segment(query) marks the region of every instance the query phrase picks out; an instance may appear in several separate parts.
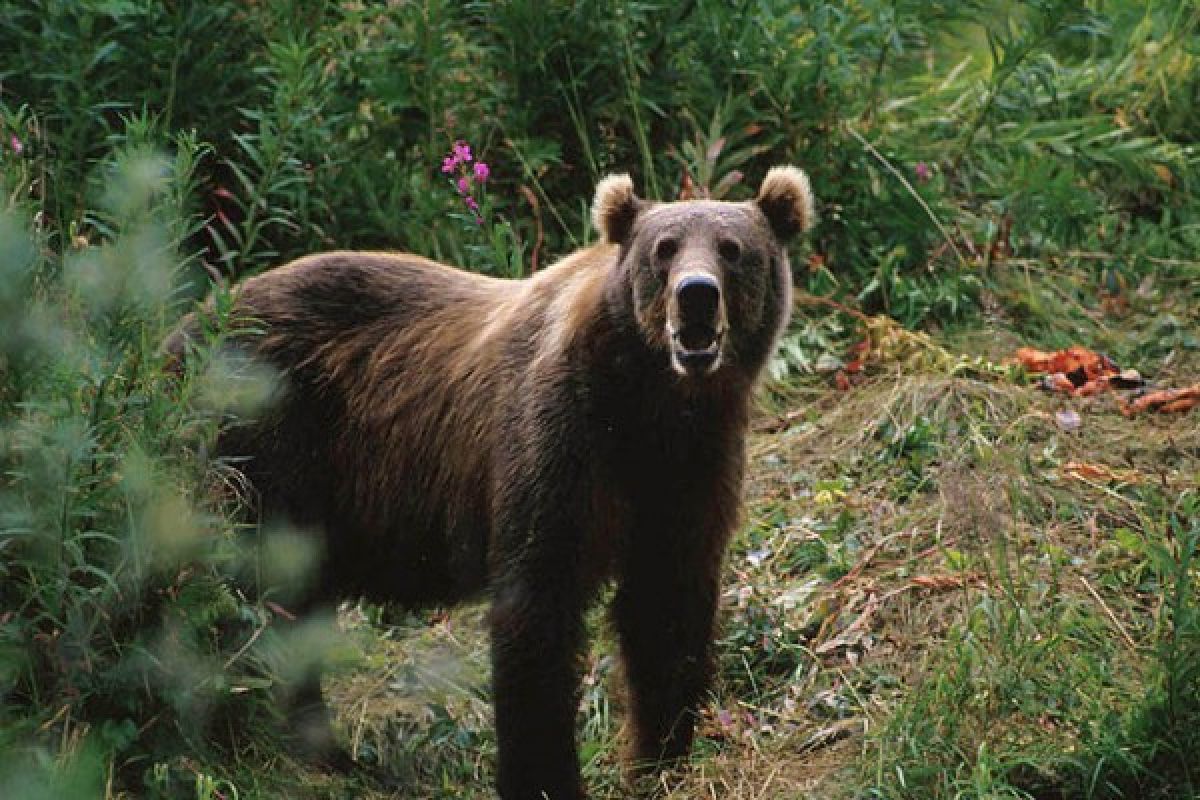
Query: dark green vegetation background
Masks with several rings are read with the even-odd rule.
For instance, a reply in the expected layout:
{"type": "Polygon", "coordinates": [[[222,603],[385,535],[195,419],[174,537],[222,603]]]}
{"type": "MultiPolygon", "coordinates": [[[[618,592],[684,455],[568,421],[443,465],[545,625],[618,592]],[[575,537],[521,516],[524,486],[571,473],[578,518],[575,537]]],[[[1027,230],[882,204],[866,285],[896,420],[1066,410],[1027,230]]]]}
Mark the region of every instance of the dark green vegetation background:
{"type": "MultiPolygon", "coordinates": [[[[309,554],[287,531],[252,540],[236,535],[237,473],[202,457],[217,428],[270,394],[269,380],[217,356],[218,329],[182,377],[169,376],[157,345],[182,313],[215,285],[220,308],[230,282],[313,250],[350,247],[407,250],[494,274],[519,277],[594,238],[586,216],[595,181],[610,171],[630,171],[644,196],[747,198],[771,164],[804,166],[819,199],[820,226],[794,256],[797,286],[915,330],[960,335],[1003,329],[1035,345],[1100,342],[1121,362],[1196,352],[1200,238],[1200,12],[1190,0],[1086,2],[783,2],[292,2],[146,0],[0,1],[0,797],[231,796],[246,764],[271,759],[272,687],[300,650],[335,659],[347,648],[320,625],[280,632],[277,586],[304,570],[309,554]],[[490,165],[477,223],[440,167],[456,139],[490,165]],[[1129,335],[1105,316],[1157,291],[1176,300],[1142,317],[1129,335]]],[[[866,797],[1174,797],[1196,789],[1200,617],[1195,593],[1196,477],[1187,489],[1125,498],[1146,513],[1144,571],[1167,604],[1148,648],[1147,694],[1102,720],[1072,757],[1001,765],[990,782],[978,778],[985,754],[956,751],[916,725],[929,710],[908,705],[910,745],[875,751],[876,768],[844,791],[866,797]],[[962,761],[973,763],[972,781],[953,777],[962,761]]],[[[780,396],[812,379],[813,364],[852,345],[855,316],[799,320],[773,373],[780,396]]],[[[910,472],[938,433],[919,426],[888,434],[891,457],[910,472]]],[[[724,647],[753,654],[766,632],[740,617],[724,647]]],[[[777,675],[765,660],[725,679],[748,692],[777,675]]],[[[1179,423],[1194,443],[1195,414],[1179,423]]],[[[935,687],[923,698],[953,706],[935,687]]]]}

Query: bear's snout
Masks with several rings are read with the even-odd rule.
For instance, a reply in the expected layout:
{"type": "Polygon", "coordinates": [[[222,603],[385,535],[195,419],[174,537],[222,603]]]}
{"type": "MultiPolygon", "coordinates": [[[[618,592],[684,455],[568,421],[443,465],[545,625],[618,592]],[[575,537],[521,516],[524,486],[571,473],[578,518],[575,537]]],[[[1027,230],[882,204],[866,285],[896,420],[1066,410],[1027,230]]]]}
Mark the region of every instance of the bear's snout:
{"type": "Polygon", "coordinates": [[[672,342],[673,366],[681,373],[695,375],[711,373],[718,365],[723,328],[722,300],[720,287],[716,277],[706,273],[692,273],[680,278],[673,291],[670,331],[672,342]]]}
{"type": "Polygon", "coordinates": [[[720,299],[720,289],[714,277],[706,274],[692,274],[681,280],[676,289],[677,301],[684,330],[691,325],[706,326],[715,329],[720,299]]]}

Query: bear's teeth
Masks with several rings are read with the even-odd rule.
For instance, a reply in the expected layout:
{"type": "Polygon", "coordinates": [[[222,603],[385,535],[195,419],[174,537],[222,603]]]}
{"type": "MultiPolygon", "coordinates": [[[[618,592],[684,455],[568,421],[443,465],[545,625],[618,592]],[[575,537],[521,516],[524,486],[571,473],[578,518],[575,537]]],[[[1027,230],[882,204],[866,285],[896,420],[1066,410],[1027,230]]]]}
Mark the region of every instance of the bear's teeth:
{"type": "Polygon", "coordinates": [[[717,330],[706,326],[692,326],[673,333],[673,338],[677,345],[686,352],[691,353],[711,352],[719,346],[721,335],[717,330]]]}

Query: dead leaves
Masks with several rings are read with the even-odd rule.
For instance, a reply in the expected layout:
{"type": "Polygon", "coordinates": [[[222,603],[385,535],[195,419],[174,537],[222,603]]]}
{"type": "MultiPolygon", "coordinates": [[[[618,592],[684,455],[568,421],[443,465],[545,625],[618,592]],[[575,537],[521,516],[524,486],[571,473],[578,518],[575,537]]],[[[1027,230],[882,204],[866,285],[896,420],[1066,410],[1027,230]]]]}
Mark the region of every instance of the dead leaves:
{"type": "Polygon", "coordinates": [[[1074,346],[1063,350],[1047,352],[1027,347],[1019,348],[1014,355],[1015,360],[1031,372],[1054,374],[1078,374],[1080,383],[1118,372],[1115,363],[1107,357],[1080,346],[1074,346]]]}
{"type": "MultiPolygon", "coordinates": [[[[857,586],[846,585],[848,580],[856,578],[858,574],[853,570],[832,585],[831,604],[839,609],[835,612],[826,615],[811,645],[812,651],[816,656],[826,656],[843,651],[852,662],[857,660],[856,650],[870,650],[869,639],[876,627],[875,618],[895,597],[910,592],[920,592],[930,596],[971,587],[983,588],[983,577],[976,573],[939,573],[913,576],[899,586],[881,592],[872,579],[850,581],[857,586]],[[839,623],[848,620],[848,624],[839,627],[839,623]]],[[[874,549],[859,565],[865,564],[874,553],[874,549]]]]}
{"type": "Polygon", "coordinates": [[[1138,471],[1133,469],[1120,469],[1101,464],[1076,461],[1069,461],[1062,468],[1062,473],[1069,477],[1089,482],[1102,483],[1133,484],[1141,482],[1144,476],[1138,471]]]}
{"type": "Polygon", "coordinates": [[[1156,410],[1162,412],[1184,412],[1200,404],[1200,384],[1180,389],[1150,390],[1136,370],[1122,370],[1109,357],[1077,345],[1061,350],[1049,352],[1027,347],[1019,348],[1009,362],[1017,364],[1031,373],[1043,375],[1038,385],[1048,391],[1064,393],[1076,397],[1090,397],[1112,390],[1138,390],[1130,397],[1116,395],[1116,401],[1121,413],[1128,417],[1147,410],[1156,410]]]}
{"type": "Polygon", "coordinates": [[[1140,387],[1145,383],[1135,370],[1122,370],[1108,357],[1081,346],[1073,346],[1067,349],[1049,352],[1027,347],[1019,348],[1011,360],[1031,373],[1044,375],[1039,384],[1043,389],[1085,397],[1096,395],[1113,388],[1131,389],[1140,387]]]}
{"type": "Polygon", "coordinates": [[[978,582],[981,578],[977,575],[945,574],[931,575],[915,576],[910,582],[913,587],[924,589],[934,592],[942,592],[964,588],[972,582],[978,582]]]}
{"type": "MultiPolygon", "coordinates": [[[[969,360],[952,352],[938,344],[927,332],[909,330],[888,315],[869,315],[828,298],[797,290],[793,301],[798,305],[822,305],[856,319],[861,327],[862,338],[848,348],[844,363],[834,368],[834,383],[840,391],[847,391],[860,383],[868,366],[890,365],[904,371],[929,371],[953,373],[961,369],[969,360]]],[[[833,359],[835,364],[843,359],[833,359]]]]}
{"type": "Polygon", "coordinates": [[[1184,388],[1149,391],[1138,396],[1130,401],[1118,400],[1119,406],[1122,413],[1127,416],[1132,416],[1146,410],[1156,410],[1162,412],[1185,412],[1200,404],[1200,382],[1189,387],[1184,388]]]}

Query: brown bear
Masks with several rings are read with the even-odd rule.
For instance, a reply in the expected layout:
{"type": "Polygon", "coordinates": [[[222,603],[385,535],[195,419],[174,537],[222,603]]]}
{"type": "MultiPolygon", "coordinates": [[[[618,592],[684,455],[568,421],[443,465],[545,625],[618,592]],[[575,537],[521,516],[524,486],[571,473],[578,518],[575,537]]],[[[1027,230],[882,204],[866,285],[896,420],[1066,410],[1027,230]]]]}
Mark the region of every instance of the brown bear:
{"type": "MultiPolygon", "coordinates": [[[[737,521],[752,389],[790,315],[792,278],[784,244],[813,223],[813,203],[806,174],[791,166],[769,171],[754,201],[651,203],[635,196],[629,176],[608,176],[597,187],[592,216],[603,240],[524,280],[504,280],[468,273],[415,256],[372,252],[333,252],[306,257],[246,281],[236,294],[234,313],[253,320],[258,331],[238,345],[280,371],[284,390],[271,412],[224,435],[219,450],[240,462],[261,503],[261,513],[320,534],[320,573],[303,606],[331,605],[344,596],[414,607],[489,595],[499,793],[505,800],[583,797],[575,737],[585,610],[606,581],[616,582],[611,614],[623,657],[635,763],[657,763],[687,755],[697,710],[709,686],[723,552],[737,521]]],[[[316,678],[301,693],[319,703],[316,678]]]]}

